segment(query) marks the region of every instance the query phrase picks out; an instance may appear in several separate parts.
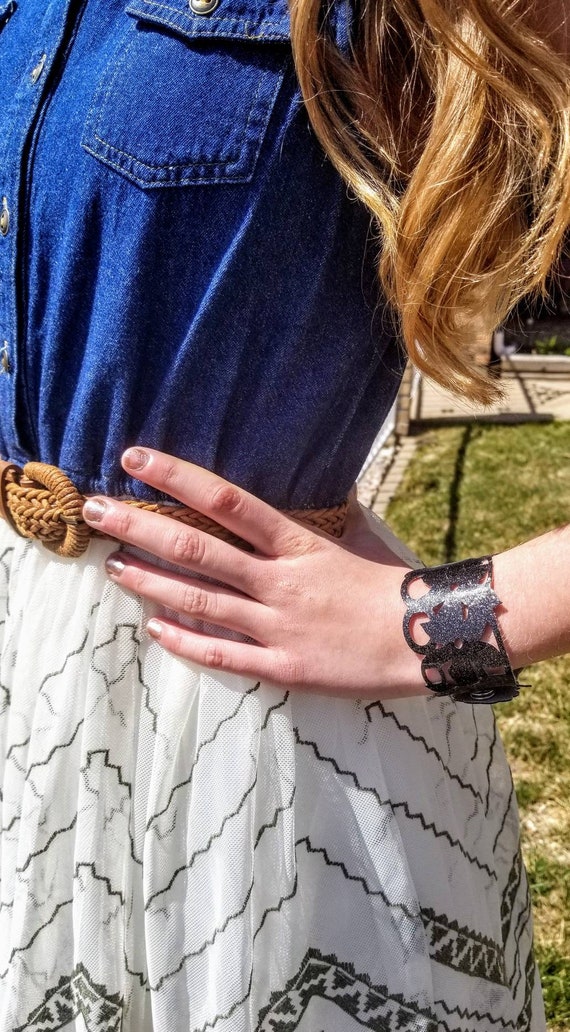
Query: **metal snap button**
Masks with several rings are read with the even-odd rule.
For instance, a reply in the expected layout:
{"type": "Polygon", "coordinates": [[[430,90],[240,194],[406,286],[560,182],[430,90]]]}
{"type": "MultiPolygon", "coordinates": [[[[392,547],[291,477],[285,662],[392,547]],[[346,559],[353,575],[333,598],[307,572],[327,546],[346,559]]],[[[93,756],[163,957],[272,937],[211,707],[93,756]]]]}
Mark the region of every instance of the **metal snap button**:
{"type": "Polygon", "coordinates": [[[10,218],[8,206],[6,197],[2,197],[2,208],[0,214],[0,234],[5,237],[8,234],[10,222],[10,218]]]}
{"type": "Polygon", "coordinates": [[[9,357],[8,343],[5,339],[2,346],[0,349],[0,373],[9,374],[11,371],[11,365],[9,357]]]}
{"type": "Polygon", "coordinates": [[[213,12],[219,5],[219,0],[190,0],[189,5],[194,14],[201,15],[207,15],[213,12]]]}
{"type": "Polygon", "coordinates": [[[41,75],[45,65],[47,55],[44,53],[40,58],[38,62],[31,72],[31,80],[33,84],[37,83],[41,75]]]}

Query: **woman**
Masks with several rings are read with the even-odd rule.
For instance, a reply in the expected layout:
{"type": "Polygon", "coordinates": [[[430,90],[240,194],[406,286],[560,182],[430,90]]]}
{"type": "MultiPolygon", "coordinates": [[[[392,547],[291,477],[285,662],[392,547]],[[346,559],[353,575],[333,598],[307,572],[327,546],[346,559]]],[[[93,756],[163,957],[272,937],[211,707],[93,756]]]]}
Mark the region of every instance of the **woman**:
{"type": "Polygon", "coordinates": [[[154,1032],[382,1028],[419,1030],[544,1029],[513,789],[489,706],[464,704],[516,695],[518,666],[569,649],[570,631],[560,557],[568,548],[568,529],[461,569],[407,573],[416,563],[384,528],[373,528],[351,499],[340,542],[325,531],[343,521],[343,503],[398,384],[397,334],[378,288],[368,213],[325,158],[301,106],[290,50],[291,35],[306,107],[329,156],[382,226],[382,277],[415,362],[471,397],[492,391],[464,358],[465,337],[486,336],[520,294],[544,279],[565,229],[568,185],[567,71],[556,21],[535,25],[524,5],[391,3],[358,10],[299,2],[290,23],[284,3],[255,0],[85,0],[31,1],[1,8],[2,229],[0,299],[3,339],[0,415],[2,466],[2,894],[0,904],[0,1027],[3,1032],[65,1028],[154,1032]],[[120,551],[105,537],[88,539],[87,525],[126,543],[120,551]],[[417,614],[431,611],[432,629],[418,628],[417,614]],[[471,631],[457,627],[466,609],[471,631]]]}

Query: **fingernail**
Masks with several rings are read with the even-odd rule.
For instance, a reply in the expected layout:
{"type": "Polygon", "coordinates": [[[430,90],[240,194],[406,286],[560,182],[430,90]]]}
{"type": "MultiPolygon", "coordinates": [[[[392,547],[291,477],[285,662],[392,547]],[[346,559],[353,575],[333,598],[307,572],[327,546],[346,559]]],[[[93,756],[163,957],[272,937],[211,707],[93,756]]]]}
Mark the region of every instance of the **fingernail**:
{"type": "Polygon", "coordinates": [[[89,499],[85,504],[83,508],[83,515],[87,522],[97,522],[101,521],[105,514],[106,510],[106,503],[98,499],[89,499]]]}
{"type": "Polygon", "coordinates": [[[148,453],[141,449],[137,448],[129,448],[123,455],[123,464],[130,469],[138,470],[143,468],[147,464],[149,457],[148,453]]]}
{"type": "Polygon", "coordinates": [[[152,618],[147,622],[146,627],[147,632],[154,638],[159,639],[161,636],[162,631],[162,627],[158,620],[152,618]]]}
{"type": "Polygon", "coordinates": [[[119,576],[125,570],[125,564],[118,556],[109,556],[105,562],[105,566],[106,570],[109,574],[119,576]]]}

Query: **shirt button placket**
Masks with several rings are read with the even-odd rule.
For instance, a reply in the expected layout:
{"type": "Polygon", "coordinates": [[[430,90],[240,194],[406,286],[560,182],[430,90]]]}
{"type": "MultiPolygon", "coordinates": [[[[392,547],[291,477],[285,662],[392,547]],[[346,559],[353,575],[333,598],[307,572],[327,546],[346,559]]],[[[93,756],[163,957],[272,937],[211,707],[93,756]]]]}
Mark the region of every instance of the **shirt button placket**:
{"type": "MultiPolygon", "coordinates": [[[[38,109],[42,102],[42,88],[54,50],[53,43],[61,38],[71,0],[61,0],[55,21],[48,8],[38,32],[43,36],[44,46],[31,48],[29,65],[22,67],[22,76],[13,98],[16,115],[0,148],[1,158],[0,162],[6,175],[6,181],[0,188],[0,398],[5,418],[5,430],[2,436],[7,435],[9,447],[16,458],[21,450],[16,429],[16,400],[17,382],[21,385],[22,373],[19,369],[21,343],[17,337],[17,299],[18,275],[15,245],[15,231],[21,217],[21,207],[26,204],[20,184],[26,183],[26,172],[23,159],[26,141],[35,121],[38,109]]],[[[9,13],[17,12],[19,17],[27,14],[14,2],[9,13]]]]}
{"type": "MultiPolygon", "coordinates": [[[[70,11],[79,11],[79,0],[61,0],[48,4],[40,0],[31,0],[25,4],[17,0],[8,4],[8,14],[19,20],[15,38],[29,41],[29,47],[24,50],[19,46],[20,65],[8,31],[0,32],[0,66],[4,63],[6,47],[7,66],[13,91],[8,97],[4,91],[4,106],[0,113],[0,262],[0,414],[2,426],[1,440],[3,451],[8,450],[14,460],[20,462],[36,451],[33,398],[30,412],[26,400],[26,341],[17,334],[20,323],[18,312],[20,281],[19,276],[25,277],[26,269],[18,269],[18,261],[25,262],[25,254],[16,250],[16,241],[22,242],[21,223],[25,221],[30,189],[29,171],[27,167],[28,145],[37,126],[38,113],[48,96],[44,88],[48,85],[47,77],[55,57],[63,45],[70,11]],[[21,418],[22,432],[16,428],[21,418]],[[10,110],[10,118],[4,117],[6,110],[10,110]],[[22,407],[17,415],[17,403],[22,407]]],[[[0,75],[0,94],[3,79],[0,75]]]]}
{"type": "MultiPolygon", "coordinates": [[[[8,235],[10,227],[10,215],[7,197],[3,195],[2,199],[0,213],[0,235],[5,238],[8,235]]],[[[8,375],[11,371],[11,367],[8,341],[5,339],[0,347],[0,375],[8,375]]]]}

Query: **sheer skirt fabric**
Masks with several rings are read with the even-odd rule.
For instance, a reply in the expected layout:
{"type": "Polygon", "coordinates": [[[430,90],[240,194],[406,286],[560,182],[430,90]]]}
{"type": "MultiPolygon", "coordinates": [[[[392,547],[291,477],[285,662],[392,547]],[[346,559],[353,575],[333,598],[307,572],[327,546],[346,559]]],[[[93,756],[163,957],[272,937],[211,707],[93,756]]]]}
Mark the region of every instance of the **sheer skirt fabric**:
{"type": "Polygon", "coordinates": [[[143,633],[151,609],[106,580],[102,564],[113,544],[94,541],[82,561],[61,560],[0,524],[0,784],[2,791],[0,933],[0,1032],[70,1029],[91,1032],[321,1032],[349,1032],[363,1028],[436,1032],[544,1032],[545,1023],[532,954],[528,889],[520,859],[515,794],[491,712],[445,701],[357,702],[293,693],[233,676],[209,672],[172,658],[143,633]]]}

